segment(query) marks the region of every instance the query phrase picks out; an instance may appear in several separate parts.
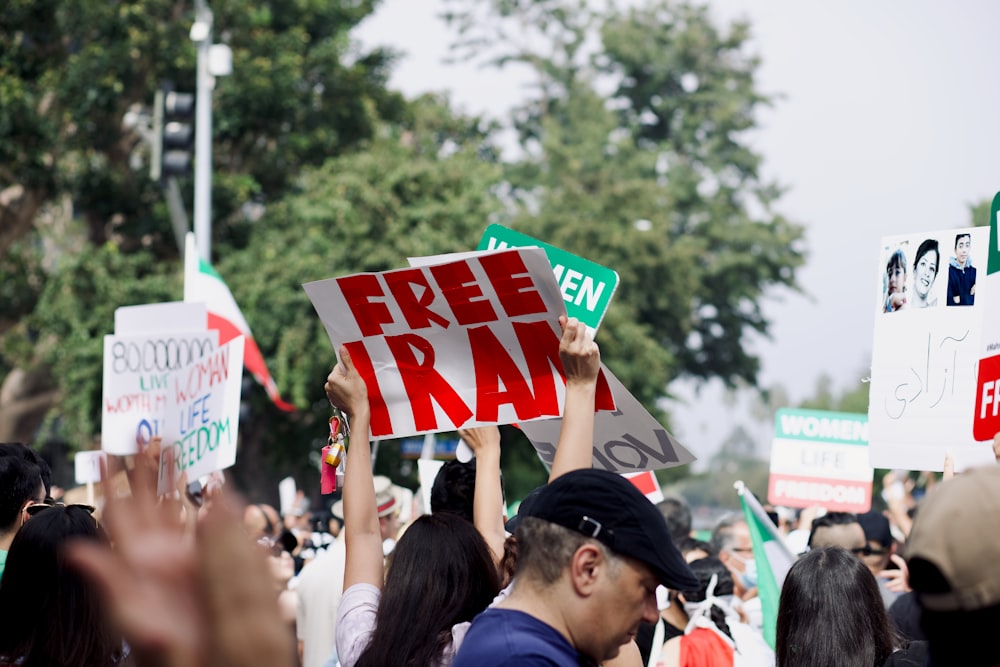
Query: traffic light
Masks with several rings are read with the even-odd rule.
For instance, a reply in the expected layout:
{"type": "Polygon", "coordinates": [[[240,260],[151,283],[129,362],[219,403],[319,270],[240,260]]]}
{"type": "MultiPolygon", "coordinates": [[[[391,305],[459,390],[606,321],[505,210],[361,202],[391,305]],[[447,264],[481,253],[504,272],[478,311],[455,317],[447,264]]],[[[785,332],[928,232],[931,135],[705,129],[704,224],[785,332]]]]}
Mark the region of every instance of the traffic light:
{"type": "Polygon", "coordinates": [[[153,140],[150,175],[153,180],[158,181],[163,177],[184,175],[190,173],[191,169],[194,134],[193,124],[195,109],[195,95],[190,93],[181,93],[170,90],[161,90],[156,93],[153,118],[153,140]]]}

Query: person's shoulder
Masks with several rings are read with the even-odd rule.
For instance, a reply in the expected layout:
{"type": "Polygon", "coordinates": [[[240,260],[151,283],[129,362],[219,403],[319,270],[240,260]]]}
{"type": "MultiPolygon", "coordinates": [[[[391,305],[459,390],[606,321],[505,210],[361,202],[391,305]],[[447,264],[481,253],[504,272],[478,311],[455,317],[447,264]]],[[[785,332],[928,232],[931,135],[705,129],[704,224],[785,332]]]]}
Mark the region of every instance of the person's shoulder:
{"type": "Polygon", "coordinates": [[[578,666],[576,651],[560,633],[542,621],[521,611],[498,608],[489,608],[474,619],[456,656],[453,667],[506,667],[515,665],[578,666]]]}
{"type": "Polygon", "coordinates": [[[929,663],[929,651],[927,641],[912,641],[906,647],[896,651],[883,663],[883,667],[926,667],[929,663]]]}

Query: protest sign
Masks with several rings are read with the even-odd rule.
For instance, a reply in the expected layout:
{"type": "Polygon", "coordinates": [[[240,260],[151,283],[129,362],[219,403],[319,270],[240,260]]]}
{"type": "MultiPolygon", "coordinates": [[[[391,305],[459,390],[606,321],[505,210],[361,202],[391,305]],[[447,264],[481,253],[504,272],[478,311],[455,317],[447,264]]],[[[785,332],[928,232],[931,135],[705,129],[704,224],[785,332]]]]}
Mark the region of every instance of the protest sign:
{"type": "Polygon", "coordinates": [[[1000,192],[992,200],[989,225],[990,235],[986,275],[978,277],[983,289],[978,291],[980,303],[985,312],[979,364],[977,370],[977,384],[973,421],[973,436],[978,441],[991,440],[1000,430],[1000,235],[997,230],[1000,219],[1000,192]]]}
{"type": "MultiPolygon", "coordinates": [[[[483,425],[522,422],[561,415],[566,391],[558,353],[560,334],[558,319],[566,310],[545,253],[539,249],[511,249],[428,266],[346,276],[303,285],[336,350],[344,344],[367,387],[371,409],[371,436],[378,438],[395,438],[483,425]]],[[[597,408],[614,409],[614,398],[603,378],[598,385],[597,408]]]]}
{"type": "Polygon", "coordinates": [[[820,505],[831,511],[863,513],[870,509],[873,473],[868,456],[868,415],[814,410],[778,409],[775,418],[775,436],[772,447],[768,499],[770,503],[781,506],[801,508],[820,505]]]}
{"type": "Polygon", "coordinates": [[[92,484],[101,480],[101,463],[105,460],[105,455],[103,451],[84,451],[75,453],[74,460],[75,483],[80,484],[92,484]]]}
{"type": "Polygon", "coordinates": [[[568,316],[575,317],[587,326],[591,335],[595,334],[608,308],[619,281],[617,272],[516,231],[498,224],[492,224],[486,229],[477,250],[498,250],[521,247],[539,247],[544,250],[553,269],[562,297],[565,302],[568,316]]]}
{"type": "Polygon", "coordinates": [[[987,281],[978,280],[986,266],[989,229],[980,227],[883,238],[878,266],[873,275],[875,321],[869,409],[869,458],[873,467],[919,470],[942,470],[946,453],[951,451],[957,470],[994,460],[989,443],[979,443],[973,433],[973,417],[977,409],[977,365],[983,353],[984,312],[987,303],[996,297],[987,281]]]}
{"type": "Polygon", "coordinates": [[[622,476],[626,478],[654,504],[658,504],[664,500],[664,495],[657,479],[652,471],[643,471],[645,472],[623,473],[622,476]]]}
{"type": "Polygon", "coordinates": [[[235,463],[239,421],[244,345],[244,338],[240,336],[200,359],[171,374],[166,392],[167,405],[160,423],[163,442],[159,473],[158,489],[160,493],[170,489],[181,474],[186,472],[189,481],[193,481],[211,472],[229,467],[235,463]]]}
{"type": "Polygon", "coordinates": [[[426,456],[426,442],[425,437],[403,438],[400,442],[400,458],[407,459],[429,458],[447,460],[456,458],[456,452],[461,441],[457,438],[435,438],[430,456],[426,456]]]}
{"type": "Polygon", "coordinates": [[[176,331],[129,336],[109,335],[104,337],[104,354],[102,400],[102,449],[109,454],[125,455],[137,453],[137,438],[147,441],[154,436],[163,434],[162,420],[169,403],[170,376],[217,347],[217,332],[204,329],[196,331],[176,331]]]}
{"type": "MultiPolygon", "coordinates": [[[[616,411],[595,413],[593,467],[620,473],[668,468],[692,462],[696,458],[672,437],[607,368],[602,365],[602,370],[615,397],[616,411]]],[[[522,423],[518,425],[532,443],[542,461],[550,468],[553,462],[562,422],[560,418],[522,423]]]]}
{"type": "Polygon", "coordinates": [[[114,333],[118,335],[161,334],[165,332],[178,332],[201,331],[207,329],[208,315],[205,303],[165,302],[122,307],[115,309],[114,333]]]}

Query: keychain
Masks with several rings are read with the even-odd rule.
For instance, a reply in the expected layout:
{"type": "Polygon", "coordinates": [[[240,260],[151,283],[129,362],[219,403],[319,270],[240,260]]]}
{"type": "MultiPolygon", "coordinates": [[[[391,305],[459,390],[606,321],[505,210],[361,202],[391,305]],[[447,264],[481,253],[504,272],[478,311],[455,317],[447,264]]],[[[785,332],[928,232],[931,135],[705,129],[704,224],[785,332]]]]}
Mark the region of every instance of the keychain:
{"type": "Polygon", "coordinates": [[[343,484],[344,474],[344,466],[350,431],[347,417],[338,409],[334,407],[334,415],[330,417],[328,443],[322,450],[321,462],[321,493],[326,494],[332,493],[343,484]]]}

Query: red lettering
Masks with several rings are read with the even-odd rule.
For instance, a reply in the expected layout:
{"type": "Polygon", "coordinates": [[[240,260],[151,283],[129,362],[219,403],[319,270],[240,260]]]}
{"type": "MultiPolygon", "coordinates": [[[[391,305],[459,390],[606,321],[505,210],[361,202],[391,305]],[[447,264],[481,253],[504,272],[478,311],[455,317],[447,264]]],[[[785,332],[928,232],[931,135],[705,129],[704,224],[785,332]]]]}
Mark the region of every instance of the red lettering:
{"type": "Polygon", "coordinates": [[[532,379],[535,403],[540,415],[559,416],[558,399],[553,370],[561,376],[563,372],[559,354],[559,337],[555,335],[550,323],[545,320],[525,323],[514,322],[513,327],[528,367],[528,373],[532,379]]]}
{"type": "Polygon", "coordinates": [[[515,317],[529,314],[546,312],[546,307],[539,293],[534,287],[534,282],[519,254],[515,252],[499,252],[484,255],[478,258],[489,278],[508,317],[515,317]]]}
{"type": "Polygon", "coordinates": [[[430,270],[438,284],[458,323],[464,325],[492,322],[498,319],[495,311],[488,298],[484,297],[480,285],[476,282],[476,278],[467,262],[457,262],[430,267],[430,270]]]}
{"type": "Polygon", "coordinates": [[[371,417],[371,429],[373,438],[392,434],[392,428],[390,415],[379,385],[371,359],[362,340],[344,344],[359,374],[365,382],[368,392],[371,417]]]}
{"type": "Polygon", "coordinates": [[[429,341],[415,334],[403,334],[396,336],[387,336],[385,340],[395,359],[405,389],[409,398],[417,430],[428,431],[438,429],[432,398],[441,406],[455,426],[461,426],[472,416],[472,412],[457,393],[434,368],[435,355],[433,347],[429,341]],[[417,360],[414,350],[419,351],[423,357],[422,361],[417,360]]]}
{"type": "MultiPolygon", "coordinates": [[[[502,344],[487,326],[473,328],[468,331],[476,378],[476,415],[478,421],[492,422],[498,420],[498,406],[505,404],[512,404],[519,420],[533,419],[547,413],[539,412],[535,399],[521,372],[502,344]],[[502,381],[504,391],[499,387],[502,381]]],[[[558,407],[555,403],[556,409],[552,414],[558,415],[558,407]]],[[[548,374],[551,381],[551,370],[548,374]]]]}
{"type": "Polygon", "coordinates": [[[372,336],[382,334],[381,324],[388,324],[393,322],[393,317],[385,303],[380,301],[371,301],[375,297],[385,297],[377,276],[370,274],[361,274],[336,279],[342,291],[363,336],[372,336]]]}
{"type": "MultiPolygon", "coordinates": [[[[542,415],[550,414],[558,416],[558,406],[552,370],[555,369],[564,380],[565,374],[558,354],[560,338],[547,320],[534,322],[516,322],[512,324],[528,366],[528,371],[532,379],[535,400],[542,415]]],[[[603,371],[598,374],[595,401],[595,411],[615,409],[614,397],[603,371]]]]}
{"type": "Polygon", "coordinates": [[[415,329],[421,329],[430,327],[432,322],[439,324],[443,328],[449,327],[449,320],[429,309],[435,298],[434,291],[430,288],[427,277],[420,268],[409,268],[384,274],[385,281],[397,302],[410,328],[415,329]],[[419,286],[423,288],[418,296],[412,286],[419,286]]]}

